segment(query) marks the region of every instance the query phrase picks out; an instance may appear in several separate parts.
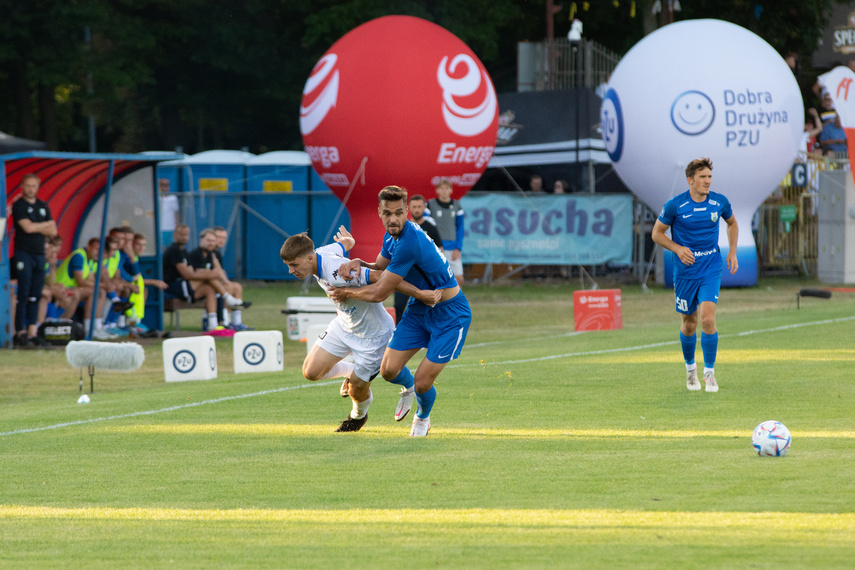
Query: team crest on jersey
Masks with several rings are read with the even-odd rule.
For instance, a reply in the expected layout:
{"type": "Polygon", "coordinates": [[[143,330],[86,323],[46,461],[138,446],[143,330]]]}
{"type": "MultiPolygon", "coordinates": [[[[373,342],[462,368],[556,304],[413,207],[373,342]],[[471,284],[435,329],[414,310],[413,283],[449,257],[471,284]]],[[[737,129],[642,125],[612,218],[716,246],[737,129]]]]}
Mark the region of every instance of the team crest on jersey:
{"type": "Polygon", "coordinates": [[[712,212],[711,214],[711,218],[712,222],[717,222],[718,220],[718,212],[712,212]]]}

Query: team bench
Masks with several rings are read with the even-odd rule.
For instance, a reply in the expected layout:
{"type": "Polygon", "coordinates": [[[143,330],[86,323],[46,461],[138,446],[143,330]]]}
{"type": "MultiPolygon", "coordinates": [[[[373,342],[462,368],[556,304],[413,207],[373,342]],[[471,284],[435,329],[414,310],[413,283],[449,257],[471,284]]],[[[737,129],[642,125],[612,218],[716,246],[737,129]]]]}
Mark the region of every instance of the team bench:
{"type": "Polygon", "coordinates": [[[196,301],[193,303],[189,303],[181,299],[175,298],[165,298],[163,312],[165,313],[169,313],[170,317],[169,325],[172,330],[176,331],[180,330],[180,311],[184,309],[205,309],[205,305],[204,300],[196,301]]]}

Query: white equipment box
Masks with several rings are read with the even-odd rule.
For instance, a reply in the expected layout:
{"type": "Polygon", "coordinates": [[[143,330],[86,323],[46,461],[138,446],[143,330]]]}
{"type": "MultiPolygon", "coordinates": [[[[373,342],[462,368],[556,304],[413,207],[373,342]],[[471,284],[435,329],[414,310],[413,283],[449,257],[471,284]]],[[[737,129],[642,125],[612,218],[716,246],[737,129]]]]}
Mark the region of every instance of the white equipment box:
{"type": "Polygon", "coordinates": [[[336,310],[332,301],[327,297],[298,297],[294,296],[288,298],[286,302],[286,308],[281,312],[287,315],[287,321],[288,339],[297,341],[308,337],[310,326],[319,325],[327,326],[336,316],[336,310]]]}

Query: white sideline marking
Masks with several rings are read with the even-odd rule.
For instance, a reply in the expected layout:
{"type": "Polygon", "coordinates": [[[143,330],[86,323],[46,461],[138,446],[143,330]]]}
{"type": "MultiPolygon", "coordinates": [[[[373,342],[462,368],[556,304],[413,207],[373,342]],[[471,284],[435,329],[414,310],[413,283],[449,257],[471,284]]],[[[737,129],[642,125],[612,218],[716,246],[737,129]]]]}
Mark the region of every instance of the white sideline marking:
{"type": "Polygon", "coordinates": [[[318,382],[251,393],[224,397],[157,409],[83,420],[69,422],[34,428],[19,429],[7,432],[0,432],[0,437],[5,436],[49,430],[72,426],[133,417],[156,414],[221,402],[277,393],[292,390],[317,386],[322,386],[341,383],[338,379],[326,382],[318,382]]]}
{"type": "MultiPolygon", "coordinates": [[[[603,354],[637,350],[679,344],[679,341],[667,341],[658,343],[619,348],[561,354],[525,359],[502,361],[496,361],[485,363],[493,365],[525,363],[570,357],[603,354]]],[[[724,335],[719,335],[720,338],[736,337],[762,333],[773,332],[803,327],[855,320],[855,316],[803,323],[746,331],[724,335]]],[[[483,366],[481,362],[475,363],[450,365],[445,368],[455,368],[483,366]]],[[[517,342],[516,338],[513,342],[517,342]]]]}
{"type": "MultiPolygon", "coordinates": [[[[40,427],[20,429],[7,432],[0,432],[0,437],[43,431],[78,425],[82,425],[99,422],[162,413],[204,405],[252,397],[317,386],[322,386],[339,383],[339,379],[326,382],[318,382],[251,393],[224,397],[157,409],[84,420],[80,420],[40,427]]],[[[570,353],[533,358],[507,361],[491,362],[487,364],[511,364],[550,360],[560,358],[630,351],[679,344],[679,341],[666,341],[664,342],[629,347],[570,353]]],[[[825,324],[855,320],[855,316],[788,325],[764,329],[760,329],[719,336],[723,338],[743,336],[825,324]]],[[[446,368],[456,368],[478,366],[483,365],[479,363],[451,365],[446,368]]],[[[489,344],[498,344],[502,342],[517,342],[516,338],[514,341],[498,341],[494,343],[483,343],[479,345],[470,345],[470,347],[483,346],[489,344]]],[[[578,333],[569,333],[561,336],[570,336],[578,333]]]]}
{"type": "MultiPolygon", "coordinates": [[[[550,335],[535,337],[528,337],[520,339],[514,339],[514,342],[520,342],[542,340],[552,338],[561,338],[575,336],[583,334],[590,331],[576,331],[557,335],[550,335]]],[[[465,348],[475,348],[494,345],[505,344],[510,341],[492,341],[490,342],[486,342],[474,344],[467,344],[465,348]]]]}

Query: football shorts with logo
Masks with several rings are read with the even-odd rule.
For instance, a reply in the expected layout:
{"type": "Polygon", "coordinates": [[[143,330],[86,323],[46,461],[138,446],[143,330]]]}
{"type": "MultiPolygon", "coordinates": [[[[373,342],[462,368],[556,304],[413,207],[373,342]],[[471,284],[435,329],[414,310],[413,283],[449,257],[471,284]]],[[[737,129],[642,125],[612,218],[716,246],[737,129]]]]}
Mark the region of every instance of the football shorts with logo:
{"type": "Polygon", "coordinates": [[[428,360],[435,363],[446,363],[457,358],[462,350],[472,318],[470,307],[464,294],[460,292],[455,297],[431,307],[420,303],[409,305],[395,331],[388,347],[400,351],[426,347],[428,360]]]}
{"type": "Polygon", "coordinates": [[[360,337],[348,332],[343,329],[340,320],[335,318],[316,342],[319,347],[333,355],[344,359],[349,353],[353,355],[355,373],[358,378],[367,382],[372,380],[379,372],[382,359],[393,330],[391,327],[382,330],[380,335],[369,337],[360,337]]]}

